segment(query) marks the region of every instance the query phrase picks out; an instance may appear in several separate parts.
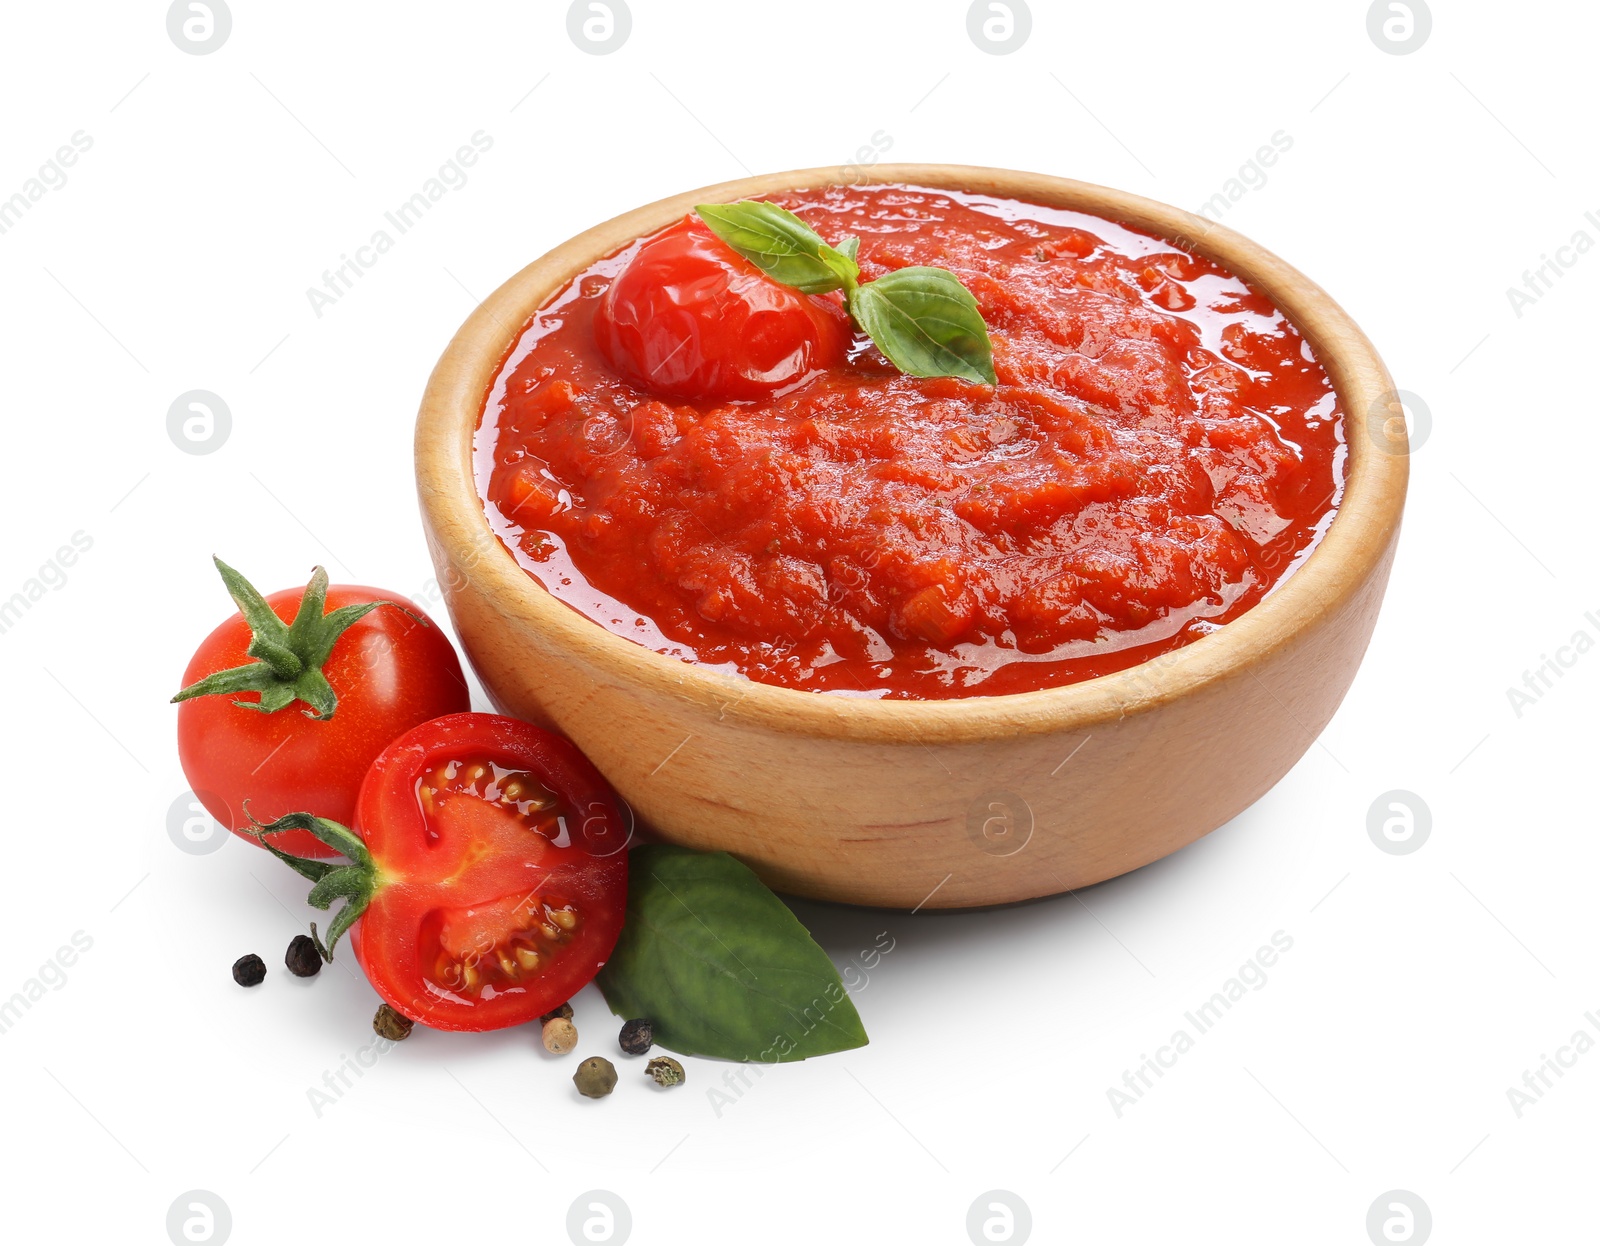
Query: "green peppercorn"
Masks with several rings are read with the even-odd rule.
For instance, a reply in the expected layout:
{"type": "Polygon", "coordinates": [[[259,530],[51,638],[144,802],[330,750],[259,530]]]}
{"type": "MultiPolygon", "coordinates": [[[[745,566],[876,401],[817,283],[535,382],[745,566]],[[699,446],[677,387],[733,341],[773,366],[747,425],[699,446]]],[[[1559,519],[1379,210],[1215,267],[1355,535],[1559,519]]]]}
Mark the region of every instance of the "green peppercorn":
{"type": "Polygon", "coordinates": [[[681,1063],[671,1057],[658,1057],[650,1060],[646,1067],[646,1073],[653,1078],[658,1086],[670,1087],[682,1084],[686,1079],[686,1073],[681,1063]]]}
{"type": "Polygon", "coordinates": [[[410,1036],[414,1026],[413,1020],[404,1016],[387,1004],[381,1004],[373,1019],[373,1029],[379,1036],[394,1042],[399,1042],[410,1036]]]}
{"type": "Polygon", "coordinates": [[[558,1018],[563,1020],[572,1021],[574,1014],[570,1002],[561,1005],[556,1009],[544,1014],[540,1019],[542,1023],[558,1018]]]}
{"type": "Polygon", "coordinates": [[[645,1055],[653,1044],[653,1024],[648,1018],[639,1018],[626,1021],[621,1030],[619,1037],[619,1044],[622,1051],[630,1055],[645,1055]]]}
{"type": "Polygon", "coordinates": [[[232,968],[232,975],[235,982],[243,987],[252,987],[260,984],[264,979],[266,971],[264,962],[257,954],[247,954],[236,961],[232,968]]]}
{"type": "Polygon", "coordinates": [[[598,1056],[585,1059],[579,1066],[573,1078],[574,1083],[580,1094],[592,1098],[601,1098],[611,1094],[618,1080],[615,1068],[609,1060],[598,1056]]]}
{"type": "Polygon", "coordinates": [[[313,939],[307,935],[297,935],[288,946],[285,959],[286,966],[294,976],[305,978],[315,976],[319,973],[323,963],[322,958],[313,939]]]}

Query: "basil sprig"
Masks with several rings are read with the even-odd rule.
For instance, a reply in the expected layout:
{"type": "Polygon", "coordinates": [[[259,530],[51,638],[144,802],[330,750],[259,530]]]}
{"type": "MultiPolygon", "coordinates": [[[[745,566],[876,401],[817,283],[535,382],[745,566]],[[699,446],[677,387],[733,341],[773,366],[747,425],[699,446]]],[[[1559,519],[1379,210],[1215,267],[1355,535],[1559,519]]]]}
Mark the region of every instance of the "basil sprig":
{"type": "Polygon", "coordinates": [[[745,866],[727,853],[704,853],[667,845],[643,845],[632,851],[627,912],[622,934],[597,981],[612,1012],[625,1018],[650,1017],[655,1042],[680,1054],[742,1061],[787,1062],[858,1047],[868,1042],[857,1011],[833,963],[789,909],[745,866]]]}
{"type": "Polygon", "coordinates": [[[810,295],[843,290],[847,311],[888,360],[906,374],[923,377],[953,376],[976,383],[995,384],[991,341],[974,297],[948,269],[917,265],[893,271],[875,280],[862,283],[856,259],[860,239],[849,236],[835,249],[792,212],[767,202],[745,201],[729,204],[697,206],[696,211],[715,235],[774,280],[810,295]]]}

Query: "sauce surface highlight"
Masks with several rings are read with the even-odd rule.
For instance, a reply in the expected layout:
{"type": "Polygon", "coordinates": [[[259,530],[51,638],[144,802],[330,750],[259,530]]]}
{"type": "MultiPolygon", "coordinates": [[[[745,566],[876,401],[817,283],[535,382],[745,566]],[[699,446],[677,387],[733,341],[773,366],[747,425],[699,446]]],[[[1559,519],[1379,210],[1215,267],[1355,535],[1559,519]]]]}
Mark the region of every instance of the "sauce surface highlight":
{"type": "Polygon", "coordinates": [[[608,287],[651,239],[642,239],[580,274],[530,320],[500,367],[475,438],[477,479],[491,526],[527,571],[556,596],[608,629],[660,652],[767,683],[811,691],[921,699],[1034,691],[1123,669],[1194,640],[1255,606],[1307,556],[1331,520],[1344,486],[1344,431],[1333,387],[1305,341],[1270,300],[1218,266],[1128,227],[1081,213],[956,192],[873,185],[775,196],[832,243],[858,234],[864,281],[915,263],[950,268],[974,294],[991,333],[998,387],[901,375],[861,338],[846,360],[759,401],[694,401],[649,392],[613,370],[595,342],[595,313],[608,287]]]}

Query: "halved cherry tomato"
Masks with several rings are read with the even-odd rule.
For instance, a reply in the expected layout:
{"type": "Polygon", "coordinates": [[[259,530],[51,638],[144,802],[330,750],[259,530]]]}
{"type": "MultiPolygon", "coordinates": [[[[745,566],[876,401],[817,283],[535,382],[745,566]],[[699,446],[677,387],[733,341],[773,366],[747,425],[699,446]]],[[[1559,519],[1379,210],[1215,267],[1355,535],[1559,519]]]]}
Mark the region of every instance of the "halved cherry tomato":
{"type": "Polygon", "coordinates": [[[607,289],[594,317],[595,342],[613,367],[639,386],[662,395],[701,401],[761,400],[820,371],[843,362],[853,337],[848,317],[837,297],[806,295],[774,281],[716,237],[696,215],[648,240],[607,289]]]}
{"type": "MultiPolygon", "coordinates": [[[[412,726],[470,708],[470,693],[449,637],[407,598],[366,587],[328,584],[326,572],[317,567],[307,588],[275,592],[263,598],[240,574],[218,560],[217,566],[240,611],[222,623],[200,644],[185,672],[178,716],[178,746],[183,771],[196,796],[216,820],[252,842],[253,818],[267,821],[291,810],[307,808],[344,824],[353,819],[357,793],[372,761],[387,744],[412,726]]],[[[279,847],[300,855],[328,856],[331,850],[311,835],[296,831],[281,836],[279,847]]]]}
{"type": "Polygon", "coordinates": [[[407,732],[378,756],[360,790],[354,831],[308,814],[292,814],[260,830],[267,847],[316,883],[309,900],[319,908],[346,897],[328,932],[326,956],[348,928],[357,960],[376,991],[399,1013],[436,1029],[481,1031],[529,1022],[558,1007],[591,980],[608,958],[622,927],[626,903],[629,821],[604,779],[569,741],[516,719],[472,713],[443,717],[407,732]],[[307,830],[351,861],[343,866],[297,858],[273,845],[279,833],[307,830]]]}

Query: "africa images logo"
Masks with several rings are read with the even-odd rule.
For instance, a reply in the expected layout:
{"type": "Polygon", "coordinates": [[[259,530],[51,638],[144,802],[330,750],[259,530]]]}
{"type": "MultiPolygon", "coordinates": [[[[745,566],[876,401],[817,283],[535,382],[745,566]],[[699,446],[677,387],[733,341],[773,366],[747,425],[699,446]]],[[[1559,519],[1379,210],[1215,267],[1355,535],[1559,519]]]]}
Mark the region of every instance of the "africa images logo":
{"type": "Polygon", "coordinates": [[[15,1028],[25,1014],[47,997],[47,992],[58,992],[66,986],[69,972],[76,964],[80,957],[94,946],[94,939],[81,929],[71,934],[70,943],[60,946],[54,954],[7,999],[0,1000],[0,1034],[4,1034],[15,1028]]]}
{"type": "Polygon", "coordinates": [[[1164,1074],[1173,1068],[1181,1057],[1196,1048],[1199,1038],[1212,1030],[1228,1012],[1251,992],[1259,992],[1268,982],[1267,970],[1276,965],[1281,955],[1294,947],[1294,939],[1281,929],[1272,934],[1269,945],[1263,945],[1205,1001],[1184,1014],[1185,1025],[1176,1028],[1166,1043],[1158,1047],[1153,1055],[1141,1054],[1139,1064],[1123,1073],[1120,1086],[1112,1085],[1105,1090],[1108,1102],[1118,1120],[1130,1108],[1136,1105],[1164,1074]]]}

